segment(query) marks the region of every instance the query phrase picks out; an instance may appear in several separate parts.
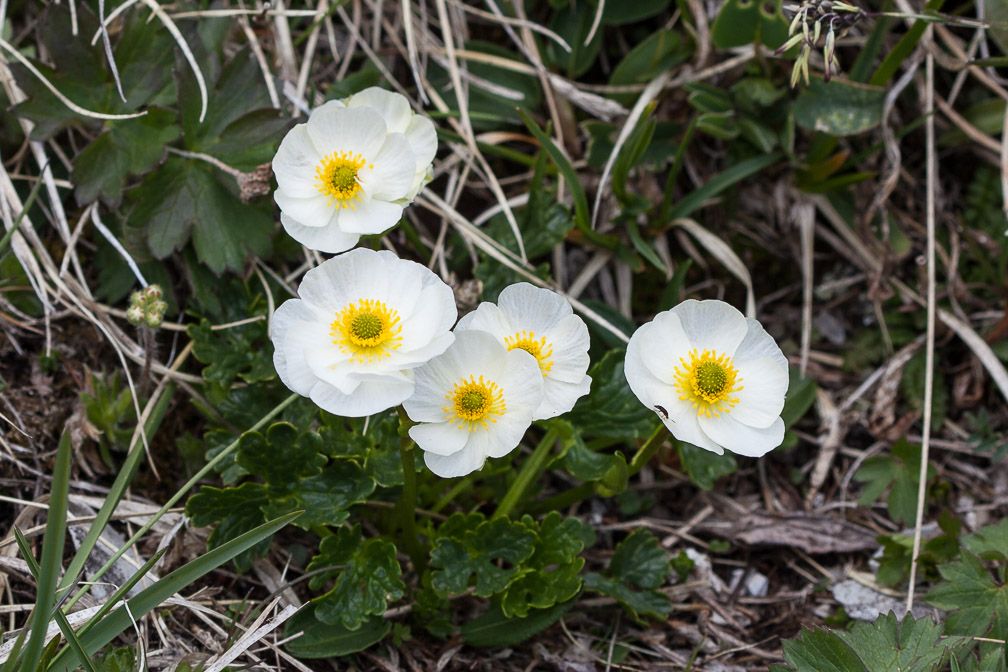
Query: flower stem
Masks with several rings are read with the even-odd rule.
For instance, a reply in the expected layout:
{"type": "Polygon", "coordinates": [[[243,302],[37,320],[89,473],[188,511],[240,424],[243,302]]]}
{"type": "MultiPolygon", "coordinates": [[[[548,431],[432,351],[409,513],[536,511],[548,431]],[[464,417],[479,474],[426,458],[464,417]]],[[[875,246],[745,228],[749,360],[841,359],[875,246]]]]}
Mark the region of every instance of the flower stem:
{"type": "MultiPolygon", "coordinates": [[[[533,504],[529,510],[530,514],[545,511],[562,510],[592,495],[595,491],[594,483],[586,482],[533,504]]],[[[635,454],[628,465],[628,476],[632,476],[639,472],[656,452],[668,435],[668,431],[664,424],[659,424],[651,436],[635,454]]]]}
{"type": "Polygon", "coordinates": [[[416,526],[415,514],[416,502],[416,473],[413,452],[414,442],[407,436],[402,436],[400,444],[400,452],[402,463],[404,481],[397,509],[397,515],[402,533],[402,542],[418,576],[423,574],[426,567],[426,556],[420,544],[416,526]]]}
{"type": "Polygon", "coordinates": [[[493,518],[505,517],[509,515],[519,501],[524,497],[529,486],[540,477],[557,437],[556,432],[551,428],[546,433],[531,455],[524,463],[521,470],[493,515],[493,518]]]}

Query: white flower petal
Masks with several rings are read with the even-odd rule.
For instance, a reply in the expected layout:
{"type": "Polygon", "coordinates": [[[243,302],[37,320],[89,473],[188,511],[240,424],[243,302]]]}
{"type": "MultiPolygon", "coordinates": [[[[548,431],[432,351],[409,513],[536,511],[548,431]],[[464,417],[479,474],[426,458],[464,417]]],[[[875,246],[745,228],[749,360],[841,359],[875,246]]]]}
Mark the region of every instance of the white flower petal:
{"type": "Polygon", "coordinates": [[[553,364],[547,375],[547,382],[578,383],[582,381],[590,363],[588,352],[590,345],[590,339],[587,327],[582,319],[575,315],[569,315],[544,334],[548,343],[552,346],[552,358],[553,364]]]}
{"type": "Polygon", "coordinates": [[[336,152],[345,152],[362,156],[366,161],[371,161],[386,140],[387,130],[383,119],[365,108],[353,109],[332,106],[330,101],[312,112],[306,124],[308,135],[316,149],[324,157],[336,152]]]}
{"type": "Polygon", "coordinates": [[[355,233],[346,233],[334,225],[317,227],[313,226],[304,226],[290,217],[283,211],[281,217],[281,222],[286,232],[294,239],[308,248],[328,253],[339,253],[353,248],[360,239],[360,235],[355,233]]]}
{"type": "Polygon", "coordinates": [[[745,317],[731,305],[721,301],[709,300],[705,301],[687,300],[672,309],[679,319],[683,329],[692,346],[702,351],[706,349],[732,356],[747,333],[748,327],[745,317]]]}
{"type": "Polygon", "coordinates": [[[403,205],[384,201],[371,199],[364,202],[353,208],[340,209],[336,224],[345,232],[350,233],[369,235],[376,235],[386,231],[398,223],[402,217],[403,205]]]}
{"type": "Polygon", "coordinates": [[[373,167],[362,169],[359,173],[359,180],[365,191],[374,199],[382,201],[395,201],[405,197],[412,185],[415,172],[415,161],[413,153],[405,137],[401,134],[389,134],[384,144],[373,160],[373,167]]]}
{"type": "Polygon", "coordinates": [[[530,413],[539,406],[543,397],[544,380],[537,361],[532,355],[520,349],[514,349],[507,352],[501,359],[503,365],[497,380],[503,389],[509,412],[530,413]]]}
{"type": "Polygon", "coordinates": [[[521,328],[541,335],[549,331],[563,318],[574,313],[567,299],[548,289],[536,287],[529,283],[521,282],[510,285],[500,292],[497,304],[502,311],[514,320],[514,316],[521,316],[521,328]]]}
{"type": "Polygon", "coordinates": [[[558,416],[571,410],[579,398],[589,393],[591,384],[591,378],[585,374],[580,382],[572,383],[554,380],[547,378],[543,387],[544,391],[544,397],[538,408],[533,413],[533,420],[547,419],[558,416]]]}
{"type": "Polygon", "coordinates": [[[414,115],[403,132],[411,147],[416,160],[418,175],[425,174],[427,166],[432,163],[437,151],[437,136],[435,127],[432,121],[426,117],[419,115],[414,115]]]}
{"type": "Polygon", "coordinates": [[[747,425],[734,419],[734,413],[708,418],[701,416],[698,420],[703,431],[711,440],[740,455],[755,457],[759,457],[769,452],[781,444],[784,434],[784,425],[782,420],[779,416],[769,427],[758,428],[747,425]]]}
{"type": "Polygon", "coordinates": [[[315,171],[322,158],[308,136],[305,124],[298,124],[289,131],[282,141],[272,163],[272,168],[276,176],[279,187],[292,197],[301,198],[319,194],[315,181],[315,171]]]}
{"type": "Polygon", "coordinates": [[[767,358],[773,359],[777,365],[786,371],[788,367],[788,361],[777,344],[758,321],[747,317],[748,330],[745,337],[738,347],[732,358],[734,362],[740,363],[767,358]]]}
{"type": "Polygon", "coordinates": [[[691,344],[683,329],[678,315],[671,311],[663,311],[655,316],[652,322],[641,326],[631,337],[631,341],[638,341],[638,347],[641,354],[643,363],[659,380],[674,386],[676,381],[675,372],[680,363],[681,358],[688,358],[689,351],[696,346],[691,344]]]}
{"type": "Polygon", "coordinates": [[[741,378],[742,388],[733,394],[739,399],[739,403],[732,407],[730,415],[737,421],[754,427],[763,428],[768,427],[778,419],[782,411],[789,382],[788,369],[782,366],[776,358],[766,358],[734,363],[741,378]]]}
{"type": "Polygon", "coordinates": [[[671,418],[662,420],[671,433],[678,439],[717,454],[724,454],[724,448],[720,443],[715,441],[704,432],[700,424],[701,417],[697,416],[696,411],[683,413],[676,419],[671,418]]]}
{"type": "Polygon", "coordinates": [[[418,446],[426,452],[444,456],[451,455],[463,450],[469,438],[469,433],[465,429],[443,423],[420,423],[409,428],[409,435],[418,446]]]}
{"type": "Polygon", "coordinates": [[[481,468],[485,462],[486,455],[473,450],[462,450],[448,456],[443,456],[430,452],[424,451],[424,460],[427,467],[435,474],[444,478],[451,478],[463,476],[473,472],[481,468]]]}
{"type": "Polygon", "coordinates": [[[318,193],[304,197],[294,197],[282,187],[274,191],[274,200],[281,209],[282,213],[286,215],[291,219],[307,228],[320,228],[329,226],[335,221],[334,217],[338,211],[329,205],[325,196],[318,193]]]}
{"type": "Polygon", "coordinates": [[[505,338],[512,336],[516,330],[509,319],[497,305],[487,302],[481,302],[477,308],[461,318],[455,328],[456,332],[474,329],[491,334],[503,345],[505,345],[505,338]]]}
{"type": "Polygon", "coordinates": [[[531,425],[532,417],[527,414],[509,414],[500,418],[486,434],[487,441],[485,449],[487,457],[498,458],[504,457],[514,451],[518,446],[525,433],[531,425]]]}
{"type": "Polygon", "coordinates": [[[312,389],[310,397],[319,407],[333,414],[348,417],[365,417],[391,408],[400,404],[412,394],[414,385],[400,381],[363,382],[349,395],[345,395],[335,388],[320,381],[312,389]]]}
{"type": "Polygon", "coordinates": [[[413,113],[408,100],[402,95],[377,87],[369,87],[349,97],[346,102],[347,108],[371,108],[380,115],[386,124],[389,133],[403,133],[406,129],[413,113]]]}
{"type": "Polygon", "coordinates": [[[454,338],[449,330],[454,317],[454,301],[449,287],[436,291],[438,279],[430,270],[413,262],[401,260],[391,253],[358,249],[330,259],[306,274],[299,288],[300,298],[287,302],[276,311],[271,335],[275,349],[274,361],[282,380],[297,393],[310,396],[321,408],[336,414],[350,416],[370,415],[400,404],[412,395],[415,387],[412,369],[424,363],[423,356],[431,357],[447,348],[454,338]],[[343,334],[342,317],[349,306],[366,306],[362,301],[376,301],[366,308],[388,323],[397,300],[426,293],[441,296],[441,304],[422,304],[400,323],[403,331],[414,331],[414,324],[423,324],[426,340],[414,336],[407,357],[397,356],[398,334],[389,330],[389,339],[375,350],[352,350],[343,334]],[[424,306],[433,306],[437,315],[425,315],[424,306]],[[427,320],[436,325],[433,330],[427,320]]]}

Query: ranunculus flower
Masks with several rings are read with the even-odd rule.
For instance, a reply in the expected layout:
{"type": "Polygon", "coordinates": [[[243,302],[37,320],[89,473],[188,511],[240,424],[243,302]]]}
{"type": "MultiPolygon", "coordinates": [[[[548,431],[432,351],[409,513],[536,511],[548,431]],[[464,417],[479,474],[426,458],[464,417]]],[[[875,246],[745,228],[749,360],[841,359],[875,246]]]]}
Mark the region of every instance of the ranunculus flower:
{"type": "Polygon", "coordinates": [[[654,410],[676,438],[719,454],[726,450],[742,455],[759,457],[781,444],[785,425],[780,417],[789,383],[787,360],[773,339],[756,320],[744,317],[738,310],[724,302],[687,300],[670,310],[657,314],[653,321],[641,326],[632,336],[627,347],[625,374],[632,391],[646,406],[654,410]]]}
{"type": "Polygon", "coordinates": [[[540,404],[543,394],[543,380],[536,359],[521,349],[508,350],[490,334],[476,330],[456,332],[456,342],[443,354],[434,358],[416,371],[416,391],[403,405],[410,418],[418,423],[409,429],[409,435],[424,452],[425,463],[432,472],[443,477],[462,476],[481,468],[487,457],[503,457],[516,448],[532,421],[534,411],[540,404]]]}
{"type": "Polygon", "coordinates": [[[533,414],[533,420],[551,418],[571,410],[578,399],[589,392],[591,379],[586,373],[589,363],[588,350],[590,343],[587,327],[581,318],[575,315],[569,303],[557,293],[522,282],[508,286],[499,295],[498,304],[482,303],[473,311],[460,320],[455,331],[474,329],[490,333],[509,350],[521,349],[533,355],[538,362],[544,383],[543,400],[533,414]]]}
{"type": "Polygon", "coordinates": [[[414,369],[446,350],[455,338],[450,330],[457,317],[453,291],[426,267],[414,262],[400,259],[390,252],[359,249],[334,257],[306,273],[298,289],[299,299],[288,300],[273,315],[271,335],[275,348],[274,363],[281,380],[293,391],[311,398],[320,408],[337,415],[355,417],[370,415],[400,404],[414,392],[414,369]]]}
{"type": "Polygon", "coordinates": [[[274,197],[281,210],[281,222],[290,236],[308,247],[326,252],[341,252],[354,246],[362,234],[379,234],[397,224],[404,209],[428,180],[437,145],[435,127],[429,119],[415,114],[404,96],[376,88],[369,88],[343,101],[330,101],[312,111],[307,122],[291,129],[281,143],[272,165],[278,184],[274,197]]]}

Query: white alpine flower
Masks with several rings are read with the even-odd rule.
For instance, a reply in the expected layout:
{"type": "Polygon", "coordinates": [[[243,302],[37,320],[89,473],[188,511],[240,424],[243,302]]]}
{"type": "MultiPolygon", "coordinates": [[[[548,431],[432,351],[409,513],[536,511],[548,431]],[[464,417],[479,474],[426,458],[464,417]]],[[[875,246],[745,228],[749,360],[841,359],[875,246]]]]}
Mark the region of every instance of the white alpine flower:
{"type": "Polygon", "coordinates": [[[676,438],[719,454],[726,449],[741,455],[759,457],[781,444],[785,427],[780,416],[789,382],[787,360],[773,339],[756,320],[744,317],[738,310],[724,302],[689,300],[655,316],[654,320],[638,328],[628,343],[625,364],[625,375],[631,389],[641,402],[655,411],[676,438]]]}
{"type": "Polygon", "coordinates": [[[416,391],[403,405],[410,418],[418,423],[409,429],[409,435],[424,452],[425,463],[432,472],[443,477],[462,476],[481,468],[487,457],[503,457],[515,449],[532,421],[534,411],[540,403],[543,395],[542,377],[535,359],[523,350],[507,350],[490,334],[475,330],[457,332],[455,343],[445,352],[416,370],[416,391]]]}
{"type": "Polygon", "coordinates": [[[337,415],[355,417],[370,415],[400,404],[414,392],[414,370],[448,348],[455,338],[450,330],[457,317],[453,291],[425,266],[398,258],[392,252],[357,249],[328,260],[306,273],[298,289],[299,299],[288,300],[274,312],[270,334],[275,347],[274,365],[282,381],[292,390],[311,399],[324,410],[337,415]]]}
{"type": "Polygon", "coordinates": [[[571,410],[578,399],[588,393],[592,379],[586,374],[589,363],[588,349],[590,344],[588,330],[582,319],[574,314],[569,302],[557,293],[522,282],[508,286],[500,293],[497,305],[485,302],[461,319],[454,332],[472,329],[488,332],[509,350],[522,349],[534,356],[538,362],[544,383],[543,400],[533,414],[533,420],[552,418],[571,410]]]}
{"type": "Polygon", "coordinates": [[[354,246],[361,235],[382,233],[399,222],[404,207],[410,203],[429,178],[437,143],[435,128],[431,120],[413,113],[405,96],[375,88],[369,88],[343,101],[329,101],[311,112],[308,121],[291,129],[281,143],[272,165],[278,184],[274,197],[281,210],[281,222],[289,235],[306,246],[325,252],[341,252],[354,246]]]}

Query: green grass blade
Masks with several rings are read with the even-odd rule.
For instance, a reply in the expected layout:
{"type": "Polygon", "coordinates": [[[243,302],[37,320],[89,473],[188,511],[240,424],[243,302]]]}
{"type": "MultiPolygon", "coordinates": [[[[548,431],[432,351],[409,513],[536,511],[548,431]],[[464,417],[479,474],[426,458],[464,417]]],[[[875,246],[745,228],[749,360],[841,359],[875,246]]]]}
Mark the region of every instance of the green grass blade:
{"type": "MultiPolygon", "coordinates": [[[[132,480],[144,454],[144,448],[142,442],[138,440],[128,454],[95,519],[73,558],[69,564],[60,585],[61,589],[69,587],[83,569],[86,561],[132,480]]],[[[157,402],[145,425],[145,431],[148,437],[152,437],[163,418],[172,398],[175,387],[173,384],[166,387],[165,391],[157,402]]]]}
{"type": "MultiPolygon", "coordinates": [[[[925,20],[918,20],[908,29],[906,33],[889,53],[869,81],[870,85],[885,86],[910,54],[916,47],[928,24],[925,20]]],[[[924,12],[939,10],[945,0],[929,0],[925,6],[924,12]]]]}
{"type": "Polygon", "coordinates": [[[43,651],[49,616],[55,602],[55,592],[58,585],[65,539],[71,450],[69,434],[64,432],[59,443],[53,476],[45,533],[37,579],[37,597],[35,607],[28,624],[31,631],[26,643],[22,668],[23,672],[33,672],[38,667],[43,651]]]}
{"type": "Polygon", "coordinates": [[[127,581],[114,591],[112,595],[107,598],[105,602],[89,621],[79,631],[81,636],[96,623],[100,622],[103,617],[122,600],[122,599],[152,568],[169,549],[166,548],[159,551],[142,565],[127,581]]]}
{"type": "Polygon", "coordinates": [[[741,181],[777,162],[782,156],[781,152],[775,152],[770,154],[758,156],[742,161],[712,178],[702,186],[688,194],[670,209],[668,215],[671,220],[687,217],[693,212],[701,207],[704,202],[731,187],[741,181]]]}
{"type": "MultiPolygon", "coordinates": [[[[87,672],[97,672],[93,662],[84,652],[77,635],[64,614],[57,605],[53,614],[63,635],[67,640],[70,646],[82,660],[87,672]]],[[[27,540],[19,529],[15,528],[14,533],[17,544],[25,559],[32,576],[38,579],[39,573],[39,567],[30,550],[27,540]]]]}
{"type": "MultiPolygon", "coordinates": [[[[14,221],[10,228],[0,240],[0,252],[1,254],[8,244],[14,233],[19,227],[20,223],[32,206],[44,182],[41,173],[24,204],[20,213],[14,221]]],[[[48,166],[48,161],[41,171],[44,171],[48,166]]]]}
{"type": "MultiPolygon", "coordinates": [[[[137,620],[157,607],[167,599],[203,576],[274,533],[303,513],[298,511],[265,523],[229,541],[167,575],[128,601],[128,613],[125,605],[118,608],[82,635],[80,639],[86,655],[92,655],[132,625],[131,615],[137,620]]],[[[72,669],[82,663],[72,649],[66,648],[57,655],[48,668],[52,672],[72,669]]]]}
{"type": "Polygon", "coordinates": [[[583,231],[590,230],[590,217],[587,198],[582,185],[574,168],[560,149],[554,144],[552,140],[535,122],[526,112],[518,108],[517,112],[521,119],[529,130],[552,159],[557,168],[566,179],[574,201],[575,219],[579,229],[583,231]]]}

